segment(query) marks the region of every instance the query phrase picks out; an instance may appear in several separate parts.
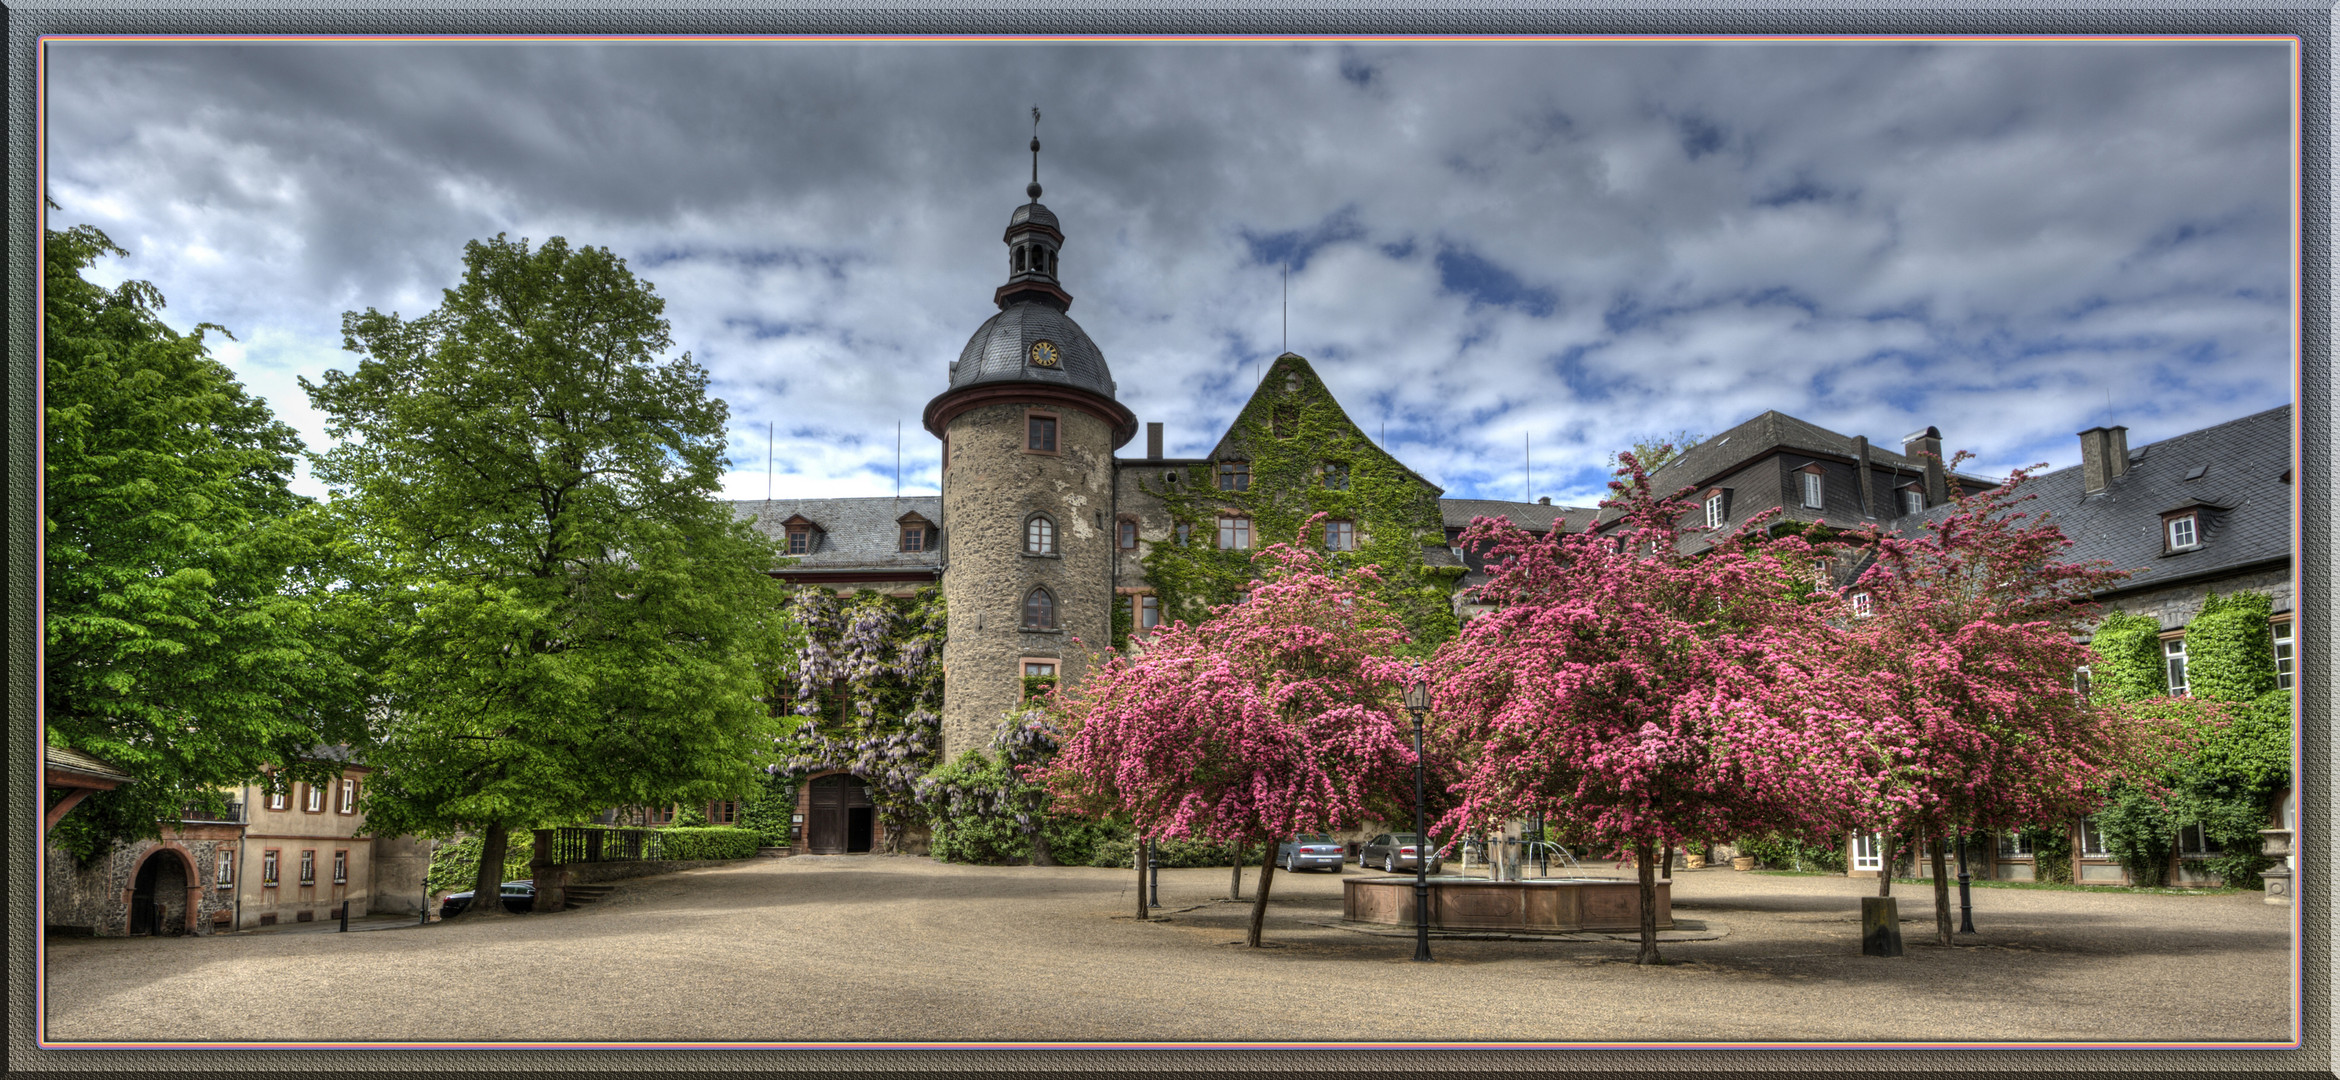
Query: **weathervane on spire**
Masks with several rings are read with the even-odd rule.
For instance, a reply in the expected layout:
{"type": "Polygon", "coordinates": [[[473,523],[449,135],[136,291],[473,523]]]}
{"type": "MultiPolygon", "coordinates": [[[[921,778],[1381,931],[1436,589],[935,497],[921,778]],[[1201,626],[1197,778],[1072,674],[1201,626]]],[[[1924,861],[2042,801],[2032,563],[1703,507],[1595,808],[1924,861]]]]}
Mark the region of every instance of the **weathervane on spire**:
{"type": "Polygon", "coordinates": [[[1037,177],[1040,142],[1037,136],[1037,129],[1042,114],[1036,105],[1032,108],[1033,128],[1033,136],[1030,142],[1030,149],[1033,155],[1032,180],[1027,189],[1028,195],[1035,203],[1043,191],[1037,177]]]}

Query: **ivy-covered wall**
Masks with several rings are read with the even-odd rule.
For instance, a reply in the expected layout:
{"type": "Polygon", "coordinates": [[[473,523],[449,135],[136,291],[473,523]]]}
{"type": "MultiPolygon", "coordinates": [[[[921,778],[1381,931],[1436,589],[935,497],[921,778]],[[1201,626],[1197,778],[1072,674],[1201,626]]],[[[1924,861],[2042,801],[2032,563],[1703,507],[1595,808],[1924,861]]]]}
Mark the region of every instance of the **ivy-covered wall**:
{"type": "MultiPolygon", "coordinates": [[[[1349,418],[1305,359],[1287,352],[1271,364],[1259,387],[1207,461],[1144,466],[1124,461],[1126,498],[1120,512],[1141,522],[1141,581],[1122,580],[1122,586],[1149,586],[1160,600],[1163,620],[1201,621],[1213,606],[1234,602],[1254,577],[1251,556],[1268,544],[1294,541],[1307,518],[1318,513],[1354,526],[1355,549],[1334,554],[1336,567],[1378,566],[1386,583],[1382,594],[1413,636],[1415,649],[1426,650],[1452,637],[1459,627],[1450,602],[1465,569],[1427,564],[1425,546],[1445,548],[1438,488],[1383,451],[1349,418]],[[1227,513],[1249,520],[1250,549],[1219,549],[1219,518],[1227,513]],[[1248,479],[1244,491],[1221,488],[1218,473],[1220,462],[1242,462],[1248,479]]],[[[1319,522],[1305,540],[1311,547],[1326,547],[1325,523],[1319,522]]],[[[1126,620],[1117,620],[1116,644],[1123,642],[1126,620]]]]}
{"type": "Polygon", "coordinates": [[[779,747],[777,771],[796,778],[839,768],[865,781],[883,824],[888,845],[896,850],[922,815],[917,797],[918,781],[939,762],[943,684],[941,649],[945,632],[945,605],[939,589],[928,587],[906,602],[866,590],[846,598],[817,587],[805,587],[795,594],[787,611],[801,636],[780,690],[793,712],[807,720],[779,747]]]}

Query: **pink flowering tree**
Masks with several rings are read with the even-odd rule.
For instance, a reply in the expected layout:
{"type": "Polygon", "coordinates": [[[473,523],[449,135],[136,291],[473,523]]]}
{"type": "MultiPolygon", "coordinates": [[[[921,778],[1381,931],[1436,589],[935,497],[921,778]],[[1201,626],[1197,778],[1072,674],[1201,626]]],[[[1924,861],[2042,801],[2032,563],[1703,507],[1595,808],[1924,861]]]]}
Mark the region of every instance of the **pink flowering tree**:
{"type": "Polygon", "coordinates": [[[1185,837],[1266,847],[1246,943],[1259,947],[1279,840],[1294,833],[1349,826],[1410,781],[1413,753],[1399,733],[1404,665],[1390,654],[1407,639],[1400,623],[1376,595],[1381,583],[1372,566],[1335,576],[1321,552],[1279,543],[1255,557],[1263,579],[1243,602],[1218,608],[1199,626],[1179,622],[1153,632],[1136,658],[1115,657],[1059,696],[1062,746],[1035,774],[1063,807],[1098,816],[1124,816],[1142,838],[1185,837]]]}
{"type": "Polygon", "coordinates": [[[1491,578],[1477,598],[1498,605],[1437,652],[1434,706],[1440,751],[1457,761],[1460,803],[1444,820],[1449,826],[1543,814],[1596,841],[1624,845],[1636,852],[1642,909],[1639,963],[1660,963],[1656,942],[1656,854],[1660,847],[1707,836],[1773,831],[1816,838],[1840,827],[1867,798],[1863,777],[1842,749],[1842,714],[1816,707],[1807,691],[1823,674],[1810,663],[1826,630],[1819,605],[1809,601],[1812,555],[1800,537],[1757,543],[1764,518],[1730,534],[1700,530],[1710,549],[1687,552],[1682,524],[1693,508],[1678,497],[1657,497],[1636,455],[1623,454],[1607,507],[1623,511],[1610,531],[1532,536],[1499,519],[1476,520],[1463,539],[1488,551],[1491,578]]]}
{"type": "MultiPolygon", "coordinates": [[[[2087,812],[2107,784],[2167,741],[2163,734],[2124,724],[2077,692],[2074,675],[2089,654],[2081,641],[2096,613],[2089,597],[2125,575],[2102,564],[2062,561],[2070,542],[2021,490],[2029,470],[2019,470],[2004,484],[1976,495],[1957,494],[1955,510],[1905,536],[1887,535],[1873,525],[1845,538],[1855,551],[1866,550],[1874,559],[1845,592],[1833,637],[1833,700],[1856,722],[1862,769],[1871,776],[1874,801],[1866,817],[1888,837],[1922,835],[1929,839],[1938,939],[1947,946],[1952,936],[1943,838],[1964,830],[1993,831],[2066,820],[2087,812]]],[[[1879,889],[1889,891],[1893,854],[1888,848],[1879,889]]]]}

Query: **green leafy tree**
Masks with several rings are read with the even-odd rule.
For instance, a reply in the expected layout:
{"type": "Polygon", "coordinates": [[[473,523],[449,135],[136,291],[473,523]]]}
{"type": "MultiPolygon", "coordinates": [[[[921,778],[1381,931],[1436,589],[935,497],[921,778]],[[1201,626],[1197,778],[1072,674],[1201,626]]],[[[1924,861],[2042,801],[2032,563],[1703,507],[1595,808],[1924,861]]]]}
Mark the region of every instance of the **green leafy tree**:
{"type": "MultiPolygon", "coordinates": [[[[557,236],[537,249],[499,237],[466,245],[463,278],[436,310],[411,320],[372,310],[344,315],[345,346],[363,360],[305,386],[339,444],[315,465],[377,570],[362,583],[382,607],[387,698],[378,714],[368,823],[380,831],[477,832],[483,841],[476,892],[492,896],[500,886],[510,830],[569,822],[608,805],[693,805],[742,791],[785,722],[760,699],[775,678],[782,619],[771,544],[717,500],[727,411],[690,358],[660,359],[670,342],[661,299],[605,248],[572,248],[557,236]]],[[[501,913],[492,903],[468,909],[481,917],[501,913]]]]}
{"type": "Polygon", "coordinates": [[[334,591],[334,533],[312,502],[288,490],[300,442],[205,349],[206,324],[180,335],[155,316],[164,299],[150,283],[133,280],[107,291],[81,277],[101,257],[127,254],[95,227],[47,232],[43,324],[45,403],[44,692],[47,742],[92,753],[129,771],[134,781],[83,802],[51,835],[61,846],[87,860],[120,840],[151,836],[186,803],[220,803],[219,789],[257,778],[263,765],[281,765],[289,776],[321,781],[330,767],[303,759],[321,743],[342,741],[361,728],[364,678],[353,658],[349,597],[334,591]]]}
{"type": "MultiPolygon", "coordinates": [[[[1704,441],[1706,435],[1686,429],[1679,429],[1672,433],[1633,440],[1630,453],[1646,472],[1654,472],[1675,460],[1685,451],[1704,441]]],[[[1613,469],[1620,466],[1624,452],[1612,452],[1608,459],[1608,466],[1613,469]]]]}

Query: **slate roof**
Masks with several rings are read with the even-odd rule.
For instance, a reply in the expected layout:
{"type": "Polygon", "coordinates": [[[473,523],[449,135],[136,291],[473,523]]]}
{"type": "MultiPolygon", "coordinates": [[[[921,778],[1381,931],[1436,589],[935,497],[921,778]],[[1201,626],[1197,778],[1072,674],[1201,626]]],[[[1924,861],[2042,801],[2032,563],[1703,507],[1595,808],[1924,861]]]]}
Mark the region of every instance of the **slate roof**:
{"type": "Polygon", "coordinates": [[[1014,302],[982,324],[971,337],[959,357],[950,367],[949,390],[956,390],[973,385],[1017,382],[1079,387],[1112,399],[1116,389],[1102,352],[1086,332],[1063,311],[1031,299],[1014,302]],[[1044,339],[1058,346],[1061,358],[1057,368],[1043,368],[1029,363],[1031,344],[1044,339]]]}
{"type": "MultiPolygon", "coordinates": [[[[1651,474],[1652,490],[1662,496],[1687,487],[1700,487],[1723,478],[1761,457],[1782,451],[1803,451],[1857,461],[1858,454],[1853,438],[1771,409],[1685,450],[1651,474]]],[[[1872,468],[1898,468],[1922,477],[1926,461],[1904,455],[1890,444],[1872,440],[1868,449],[1872,468]]],[[[1829,515],[1792,504],[1781,506],[1781,517],[1793,520],[1815,520],[1829,515]]],[[[1995,486],[1995,480],[1970,474],[1953,474],[1969,492],[1995,486]]],[[[1600,519],[1604,524],[1621,516],[1621,510],[1602,511],[1600,519]]],[[[1945,456],[1956,453],[1954,445],[1945,437],[1945,456]]],[[[1770,509],[1750,504],[1749,510],[1770,509]]],[[[1891,496],[1879,492],[1880,502],[1891,496]]]]}
{"type": "Polygon", "coordinates": [[[795,557],[794,568],[810,570],[940,570],[939,536],[935,549],[918,552],[900,552],[900,517],[913,511],[939,527],[941,515],[939,495],[809,499],[733,500],[734,515],[751,522],[761,531],[785,545],[785,522],[798,515],[820,527],[813,552],[795,557]]]}
{"type": "Polygon", "coordinates": [[[1450,529],[1468,527],[1475,517],[1505,517],[1513,524],[1532,533],[1545,533],[1551,530],[1555,521],[1561,522],[1563,529],[1580,531],[1594,520],[1597,510],[1593,508],[1496,500],[1446,498],[1439,501],[1444,525],[1450,529]]]}
{"type": "Polygon", "coordinates": [[[116,766],[92,755],[70,748],[46,744],[42,749],[47,767],[123,782],[134,780],[130,774],[116,766]]]}
{"type": "MultiPolygon", "coordinates": [[[[2033,477],[2020,491],[2037,497],[2020,505],[2021,512],[2043,512],[2075,543],[2061,557],[2068,562],[2102,559],[2132,574],[2103,597],[2217,575],[2291,558],[2292,485],[2282,479],[2294,467],[2290,406],[2283,406],[2130,449],[2127,473],[2110,481],[2107,492],[2086,495],[2084,467],[2077,465],[2033,477]],[[2164,555],[2162,513],[2205,503],[2224,509],[2209,513],[2199,548],[2164,555]]],[[[1930,509],[1923,520],[1932,521],[1956,510],[1953,506],[1930,509]]]]}

